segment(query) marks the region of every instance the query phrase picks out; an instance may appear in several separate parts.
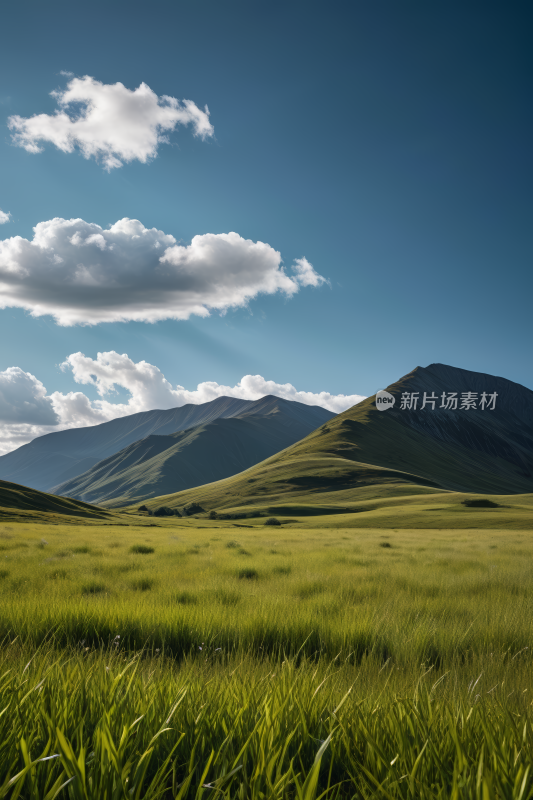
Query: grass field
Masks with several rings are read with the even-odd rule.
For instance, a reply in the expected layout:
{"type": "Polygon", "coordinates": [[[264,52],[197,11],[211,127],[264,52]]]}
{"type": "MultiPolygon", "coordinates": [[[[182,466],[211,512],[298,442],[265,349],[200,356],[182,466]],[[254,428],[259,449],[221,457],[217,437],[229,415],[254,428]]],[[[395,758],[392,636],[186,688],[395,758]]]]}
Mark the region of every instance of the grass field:
{"type": "Polygon", "coordinates": [[[498,508],[465,508],[459,495],[428,492],[393,498],[385,495],[366,512],[306,514],[305,504],[281,511],[300,511],[298,517],[279,514],[280,526],[266,526],[264,518],[222,520],[111,516],[105,520],[54,518],[54,524],[25,520],[24,515],[0,522],[1,651],[0,688],[0,797],[145,798],[167,797],[294,798],[340,797],[383,798],[532,798],[533,736],[532,732],[533,532],[530,496],[492,498],[498,508]]]}

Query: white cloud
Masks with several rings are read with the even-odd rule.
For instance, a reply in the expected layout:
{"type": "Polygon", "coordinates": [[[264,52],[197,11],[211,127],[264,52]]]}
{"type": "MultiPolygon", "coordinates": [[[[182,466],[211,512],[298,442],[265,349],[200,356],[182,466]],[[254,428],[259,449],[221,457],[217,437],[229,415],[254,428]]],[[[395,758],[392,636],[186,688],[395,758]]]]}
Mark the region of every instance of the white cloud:
{"type": "Polygon", "coordinates": [[[53,115],[41,114],[26,118],[15,115],[9,117],[8,122],[14,143],[33,153],[42,152],[42,142],[50,142],[64,152],[71,153],[77,145],[86,159],[93,157],[101,161],[108,171],[136,159],[144,163],[156,156],[159,144],[168,142],[168,135],[179,125],[191,125],[195,136],[204,139],[214,134],[207,106],[202,110],[189,100],[180,101],[167,95],[159,97],[144,82],[135,90],[128,90],[122,83],[104,84],[89,76],[71,78],[64,91],[51,92],[60,107],[53,115]]]}
{"type": "Polygon", "coordinates": [[[4,224],[9,222],[11,218],[11,214],[9,212],[5,212],[0,209],[0,225],[4,224]]]}
{"type": "Polygon", "coordinates": [[[290,297],[302,286],[317,286],[325,281],[304,258],[295,264],[296,275],[289,277],[281,265],[280,253],[267,244],[244,239],[236,233],[196,235],[188,246],[177,244],[173,236],[153,228],[145,228],[139,220],[123,219],[106,229],[80,219],[67,220],[57,218],[37,224],[32,241],[17,236],[0,241],[0,308],[19,307],[28,310],[33,316],[52,315],[61,326],[132,320],[150,322],[166,319],[184,320],[193,315],[208,317],[211,310],[226,311],[230,308],[241,307],[260,294],[281,292],[290,297]]]}
{"type": "Polygon", "coordinates": [[[59,423],[59,418],[53,408],[52,401],[47,395],[44,385],[32,374],[24,371],[18,367],[12,367],[0,373],[0,423],[7,423],[41,425],[51,425],[59,423]]]}
{"type": "Polygon", "coordinates": [[[301,286],[310,286],[317,287],[325,283],[329,285],[329,281],[315,271],[311,263],[304,257],[294,260],[293,270],[296,274],[296,278],[301,286]]]}
{"type": "Polygon", "coordinates": [[[147,410],[179,407],[188,403],[199,404],[224,396],[255,400],[269,394],[311,405],[318,405],[338,413],[365,399],[360,395],[334,395],[326,391],[315,393],[298,390],[291,384],[280,384],[257,375],[246,375],[234,387],[211,382],[200,383],[195,390],[188,390],[179,385],[173,387],[157,367],[145,361],[135,362],[126,355],[112,351],[98,354],[95,360],[79,352],[70,355],[62,365],[62,370],[70,370],[77,384],[95,386],[101,399],[92,401],[81,391],[65,393],[57,392],[47,395],[45,387],[34,376],[15,367],[0,373],[0,455],[46,433],[67,428],[98,424],[119,417],[147,410]],[[130,396],[126,403],[113,403],[108,399],[118,388],[126,389],[130,396]]]}

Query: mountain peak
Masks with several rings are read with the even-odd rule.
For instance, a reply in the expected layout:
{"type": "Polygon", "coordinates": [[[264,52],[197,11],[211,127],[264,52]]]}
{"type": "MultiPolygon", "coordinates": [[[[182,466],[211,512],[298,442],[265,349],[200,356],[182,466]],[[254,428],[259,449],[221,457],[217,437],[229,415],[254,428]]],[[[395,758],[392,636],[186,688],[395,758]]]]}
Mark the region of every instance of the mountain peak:
{"type": "Polygon", "coordinates": [[[163,410],[157,409],[125,416],[97,425],[54,432],[38,438],[12,452],[0,457],[0,479],[14,480],[21,484],[43,491],[47,491],[91,469],[100,461],[110,457],[132,444],[152,435],[165,436],[217,420],[236,418],[246,415],[256,415],[263,416],[283,411],[288,423],[292,420],[305,426],[303,434],[322,424],[334,414],[317,406],[309,406],[268,395],[256,401],[226,396],[221,396],[202,404],[187,404],[181,407],[163,410]]]}

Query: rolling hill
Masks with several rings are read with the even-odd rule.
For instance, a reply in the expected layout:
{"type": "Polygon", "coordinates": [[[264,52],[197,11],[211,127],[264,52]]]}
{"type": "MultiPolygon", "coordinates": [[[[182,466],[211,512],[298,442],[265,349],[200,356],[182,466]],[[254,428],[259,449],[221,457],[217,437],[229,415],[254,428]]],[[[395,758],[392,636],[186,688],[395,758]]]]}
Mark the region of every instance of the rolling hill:
{"type": "Polygon", "coordinates": [[[89,502],[109,505],[124,505],[129,501],[143,501],[161,494],[178,491],[225,478],[243,471],[300,440],[322,423],[333,417],[332,413],[320,408],[268,396],[254,403],[238,416],[218,419],[168,435],[151,435],[129,445],[82,474],[54,488],[55,493],[89,502]]]}
{"type": "MultiPolygon", "coordinates": [[[[220,397],[207,403],[196,405],[190,404],[170,410],[154,410],[126,416],[97,425],[51,433],[37,438],[0,458],[0,479],[16,482],[43,491],[50,491],[60,484],[71,480],[131,444],[154,434],[164,436],[216,420],[232,418],[247,413],[263,413],[267,398],[254,401],[225,397],[220,397]]],[[[299,416],[308,421],[306,433],[333,416],[330,412],[317,406],[302,406],[307,412],[294,408],[292,414],[295,419],[299,416]]],[[[283,401],[289,418],[291,401],[283,401]]]]}
{"type": "Polygon", "coordinates": [[[362,510],[357,505],[364,501],[395,496],[449,492],[474,492],[482,494],[516,494],[533,492],[533,391],[506,379],[433,363],[427,368],[419,367],[387,388],[397,402],[387,411],[377,411],[374,396],[330,420],[298,443],[233,477],[190,490],[157,498],[146,504],[150,507],[164,505],[179,508],[191,502],[199,502],[204,509],[258,509],[290,514],[362,510]],[[442,392],[473,393],[478,395],[497,393],[495,410],[439,408],[442,392]],[[419,408],[410,410],[400,408],[403,393],[419,393],[419,408]],[[420,408],[424,392],[440,398],[434,407],[420,408]]]}
{"type": "Polygon", "coordinates": [[[0,480],[0,519],[11,519],[15,518],[28,521],[52,521],[56,517],[62,518],[71,517],[98,520],[108,520],[114,517],[112,513],[85,503],[45,493],[17,484],[0,480]]]}

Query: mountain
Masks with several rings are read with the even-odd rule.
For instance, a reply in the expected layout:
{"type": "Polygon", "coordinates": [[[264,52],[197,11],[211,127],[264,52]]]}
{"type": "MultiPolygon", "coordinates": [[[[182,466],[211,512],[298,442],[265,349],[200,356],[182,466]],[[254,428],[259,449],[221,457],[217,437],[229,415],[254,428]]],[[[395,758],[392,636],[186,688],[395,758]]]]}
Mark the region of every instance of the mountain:
{"type": "MultiPolygon", "coordinates": [[[[220,397],[207,403],[197,405],[189,404],[176,409],[141,412],[97,425],[51,433],[37,438],[12,452],[0,457],[0,479],[17,482],[44,491],[50,491],[54,487],[87,471],[103,459],[108,458],[134,442],[152,435],[167,435],[218,419],[232,418],[247,412],[252,413],[261,409],[268,398],[252,401],[226,397],[220,397]]],[[[310,409],[308,419],[313,421],[311,428],[316,427],[333,415],[320,407],[305,406],[310,409]]]]}
{"type": "Polygon", "coordinates": [[[249,405],[245,411],[237,416],[218,419],[168,435],[150,435],[129,445],[82,474],[54,488],[54,492],[63,496],[79,498],[87,502],[110,505],[122,505],[220,480],[243,471],[300,440],[319,425],[335,416],[324,409],[268,396],[249,405]]]}
{"type": "Polygon", "coordinates": [[[191,490],[158,498],[148,503],[149,508],[164,505],[180,508],[194,500],[206,509],[253,508],[267,509],[276,506],[292,513],[316,512],[320,506],[345,506],[347,510],[360,510],[352,504],[373,498],[446,491],[506,494],[533,492],[533,391],[503,378],[433,363],[427,368],[418,367],[386,389],[396,401],[387,411],[378,411],[374,396],[338,415],[294,445],[234,477],[191,490]],[[461,395],[469,392],[477,395],[477,408],[451,410],[439,407],[443,393],[461,395]],[[478,407],[482,394],[497,394],[494,411],[478,407]],[[417,409],[402,408],[402,395],[418,394],[417,409]],[[434,407],[421,408],[424,392],[438,397],[434,407]]]}
{"type": "Polygon", "coordinates": [[[0,519],[18,517],[27,521],[35,520],[52,522],[59,516],[60,518],[66,516],[94,519],[113,520],[113,514],[103,509],[92,506],[85,503],[48,494],[17,484],[0,480],[0,519]]]}

